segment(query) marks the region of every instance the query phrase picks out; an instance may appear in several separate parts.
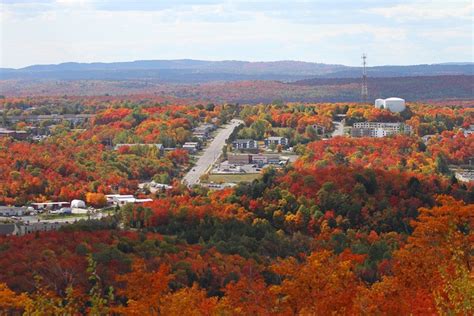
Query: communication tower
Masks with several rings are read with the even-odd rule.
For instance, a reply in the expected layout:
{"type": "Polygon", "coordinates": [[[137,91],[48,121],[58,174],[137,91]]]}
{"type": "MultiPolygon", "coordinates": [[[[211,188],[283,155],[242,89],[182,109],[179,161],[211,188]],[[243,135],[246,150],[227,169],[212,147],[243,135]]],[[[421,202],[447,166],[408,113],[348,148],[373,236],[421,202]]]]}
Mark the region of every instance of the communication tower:
{"type": "Polygon", "coordinates": [[[363,102],[367,102],[368,98],[367,76],[366,68],[367,62],[367,60],[366,62],[367,57],[365,53],[362,56],[362,63],[363,67],[362,76],[361,98],[363,102]]]}

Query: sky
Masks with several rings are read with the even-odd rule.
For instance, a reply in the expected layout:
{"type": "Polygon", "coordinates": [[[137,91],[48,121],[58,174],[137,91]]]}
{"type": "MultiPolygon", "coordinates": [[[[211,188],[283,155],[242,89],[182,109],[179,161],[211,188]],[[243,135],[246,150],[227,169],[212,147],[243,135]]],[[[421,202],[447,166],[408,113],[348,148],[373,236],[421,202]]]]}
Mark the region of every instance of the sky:
{"type": "Polygon", "coordinates": [[[239,60],[260,61],[291,60],[350,65],[360,65],[362,53],[367,53],[369,66],[382,65],[399,65],[450,62],[473,61],[474,42],[473,31],[473,0],[467,0],[392,0],[271,0],[267,1],[183,0],[0,0],[0,67],[18,68],[34,64],[53,64],[65,62],[106,62],[163,59],[239,60]]]}

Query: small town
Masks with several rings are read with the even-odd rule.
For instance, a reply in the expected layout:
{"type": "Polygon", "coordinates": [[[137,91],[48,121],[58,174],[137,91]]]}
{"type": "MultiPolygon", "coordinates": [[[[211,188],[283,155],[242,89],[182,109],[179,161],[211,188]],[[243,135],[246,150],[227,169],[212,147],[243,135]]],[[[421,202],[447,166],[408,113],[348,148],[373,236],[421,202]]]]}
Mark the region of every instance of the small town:
{"type": "Polygon", "coordinates": [[[474,49],[472,0],[309,1],[187,0],[4,0],[0,7],[0,316],[90,316],[191,316],[474,315],[474,49]]]}

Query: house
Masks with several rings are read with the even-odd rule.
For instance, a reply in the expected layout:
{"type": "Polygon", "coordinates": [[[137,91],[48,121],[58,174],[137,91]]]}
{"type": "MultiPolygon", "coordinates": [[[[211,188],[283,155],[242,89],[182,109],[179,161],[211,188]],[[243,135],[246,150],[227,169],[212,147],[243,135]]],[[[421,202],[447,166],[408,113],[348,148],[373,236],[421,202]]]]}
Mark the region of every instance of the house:
{"type": "Polygon", "coordinates": [[[286,148],[288,145],[288,139],[285,137],[273,136],[265,139],[264,142],[266,147],[269,147],[273,145],[276,146],[280,145],[284,148],[286,148]]]}
{"type": "Polygon", "coordinates": [[[257,141],[250,139],[238,139],[232,142],[234,149],[239,150],[254,150],[258,149],[258,146],[257,141]]]}
{"type": "Polygon", "coordinates": [[[198,142],[186,142],[182,147],[182,148],[190,153],[194,153],[198,151],[200,147],[198,142]]]}
{"type": "Polygon", "coordinates": [[[152,193],[154,193],[158,191],[158,190],[162,191],[163,190],[168,190],[174,188],[170,185],[162,183],[158,183],[154,181],[150,181],[152,182],[148,182],[140,183],[138,186],[139,188],[143,190],[143,189],[147,189],[152,193]]]}
{"type": "Polygon", "coordinates": [[[227,158],[228,158],[228,162],[229,164],[238,165],[242,165],[251,163],[252,156],[248,154],[229,154],[227,158]]]}

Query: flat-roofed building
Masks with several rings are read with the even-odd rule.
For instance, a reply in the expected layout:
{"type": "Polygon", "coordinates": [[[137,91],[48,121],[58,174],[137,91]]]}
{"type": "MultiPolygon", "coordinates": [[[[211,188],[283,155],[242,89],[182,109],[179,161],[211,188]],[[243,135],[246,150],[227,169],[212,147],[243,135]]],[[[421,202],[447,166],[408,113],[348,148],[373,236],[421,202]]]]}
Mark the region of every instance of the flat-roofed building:
{"type": "Polygon", "coordinates": [[[200,146],[198,142],[186,142],[182,147],[182,148],[190,153],[194,153],[198,151],[200,146]]]}
{"type": "Polygon", "coordinates": [[[133,195],[128,195],[112,194],[110,195],[106,195],[107,201],[108,203],[113,204],[120,206],[130,203],[134,204],[139,203],[152,202],[153,200],[148,198],[144,199],[135,198],[133,195]]]}
{"type": "Polygon", "coordinates": [[[228,156],[228,160],[229,164],[238,165],[242,165],[251,163],[252,156],[248,154],[229,154],[228,156]]]}
{"type": "Polygon", "coordinates": [[[0,206],[0,216],[22,216],[30,212],[28,210],[26,207],[6,206],[0,206]]]}
{"type": "Polygon", "coordinates": [[[11,130],[3,128],[0,128],[0,138],[5,137],[11,137],[18,140],[23,140],[27,138],[28,137],[28,133],[25,131],[21,131],[11,130]]]}
{"type": "Polygon", "coordinates": [[[31,205],[36,209],[53,209],[51,210],[59,209],[63,207],[68,207],[70,206],[70,202],[40,202],[38,203],[32,203],[31,205]]]}
{"type": "Polygon", "coordinates": [[[280,160],[280,155],[276,154],[258,154],[256,155],[252,155],[252,163],[254,163],[260,166],[262,166],[268,164],[279,164],[280,160]]]}

